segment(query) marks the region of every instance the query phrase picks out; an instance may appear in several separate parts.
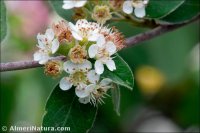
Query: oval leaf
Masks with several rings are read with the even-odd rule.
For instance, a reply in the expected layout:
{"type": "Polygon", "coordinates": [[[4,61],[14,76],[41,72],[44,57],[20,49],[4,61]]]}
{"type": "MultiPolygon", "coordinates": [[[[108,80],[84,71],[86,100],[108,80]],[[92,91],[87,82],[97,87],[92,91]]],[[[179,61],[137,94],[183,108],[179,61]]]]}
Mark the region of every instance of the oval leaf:
{"type": "Polygon", "coordinates": [[[74,89],[74,88],[69,89],[71,90],[65,91],[61,90],[59,87],[59,85],[57,85],[55,89],[54,89],[47,102],[46,107],[46,113],[44,116],[42,125],[45,127],[70,127],[70,132],[75,133],[84,133],[89,131],[89,130],[92,126],[96,117],[97,109],[97,108],[92,106],[89,104],[83,104],[79,103],[78,98],[75,94],[74,89]]]}
{"type": "Polygon", "coordinates": [[[0,23],[0,41],[1,43],[6,36],[7,32],[6,15],[6,9],[4,1],[1,1],[0,5],[1,3],[0,8],[1,12],[0,23]]]}
{"type": "Polygon", "coordinates": [[[107,78],[109,78],[113,80],[113,82],[121,86],[123,86],[130,89],[131,90],[132,90],[134,85],[134,81],[133,74],[130,68],[126,62],[118,55],[116,53],[116,58],[115,56],[113,60],[114,60],[116,65],[116,70],[112,71],[110,71],[107,69],[105,69],[104,74],[103,72],[102,77],[107,78]]]}
{"type": "Polygon", "coordinates": [[[170,23],[182,23],[191,19],[199,14],[200,14],[200,10],[199,12],[200,7],[199,0],[185,0],[184,4],[183,4],[176,10],[170,14],[160,20],[170,23]]]}
{"type": "Polygon", "coordinates": [[[120,89],[118,85],[116,84],[114,84],[114,88],[111,89],[111,95],[114,108],[115,112],[116,110],[117,115],[120,115],[120,89]]]}
{"type": "Polygon", "coordinates": [[[63,4],[63,0],[49,0],[50,3],[56,12],[64,19],[68,21],[73,21],[72,17],[73,13],[73,10],[72,9],[68,10],[62,8],[63,4]]]}
{"type": "Polygon", "coordinates": [[[152,18],[160,18],[165,16],[169,14],[175,10],[181,5],[184,3],[184,0],[166,0],[168,1],[164,0],[150,0],[146,8],[147,16],[147,17],[152,18]]]}

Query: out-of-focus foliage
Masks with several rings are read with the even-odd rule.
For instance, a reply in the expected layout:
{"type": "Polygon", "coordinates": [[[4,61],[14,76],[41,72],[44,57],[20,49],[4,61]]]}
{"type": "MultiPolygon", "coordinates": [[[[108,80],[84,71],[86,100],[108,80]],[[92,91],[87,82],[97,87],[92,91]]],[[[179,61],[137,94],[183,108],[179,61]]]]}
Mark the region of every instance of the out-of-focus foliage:
{"type": "Polygon", "coordinates": [[[141,66],[143,67],[139,67],[136,71],[136,73],[135,73],[138,85],[140,88],[142,92],[143,93],[147,95],[148,96],[154,95],[156,93],[161,89],[162,89],[163,86],[165,82],[164,75],[158,70],[152,67],[148,66],[141,66]]]}
{"type": "Polygon", "coordinates": [[[66,10],[62,8],[61,8],[63,4],[63,1],[51,0],[49,0],[49,2],[55,11],[64,19],[69,21],[73,21],[72,16],[73,15],[73,11],[71,10],[66,10]]]}
{"type": "Polygon", "coordinates": [[[7,25],[6,21],[7,23],[6,18],[6,9],[4,1],[2,0],[0,3],[0,8],[1,12],[0,23],[1,24],[0,27],[0,42],[2,42],[5,37],[7,33],[7,25]]]}

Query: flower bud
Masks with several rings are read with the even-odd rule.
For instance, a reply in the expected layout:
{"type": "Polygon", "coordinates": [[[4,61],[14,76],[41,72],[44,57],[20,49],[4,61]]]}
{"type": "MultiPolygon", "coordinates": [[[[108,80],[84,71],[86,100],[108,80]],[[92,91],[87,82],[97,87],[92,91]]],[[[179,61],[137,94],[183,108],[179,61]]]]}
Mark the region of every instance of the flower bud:
{"type": "Polygon", "coordinates": [[[110,28],[112,29],[112,32],[110,34],[104,35],[106,36],[106,40],[109,41],[110,41],[114,42],[115,46],[116,44],[117,50],[120,50],[125,47],[125,41],[124,36],[121,32],[117,31],[119,30],[114,27],[110,28]]]}
{"type": "Polygon", "coordinates": [[[83,63],[87,57],[87,52],[84,46],[83,47],[79,45],[75,45],[74,47],[70,49],[69,54],[70,60],[74,63],[83,63]]]}
{"type": "Polygon", "coordinates": [[[111,15],[109,7],[105,5],[101,6],[97,5],[98,6],[95,6],[92,14],[92,18],[98,22],[98,23],[103,24],[108,20],[112,18],[112,15],[111,15]]]}
{"type": "Polygon", "coordinates": [[[59,61],[57,61],[53,60],[55,61],[50,61],[45,64],[45,67],[44,72],[46,75],[55,77],[59,76],[62,72],[63,69],[62,68],[61,62],[59,61]]]}
{"type": "Polygon", "coordinates": [[[120,10],[122,7],[124,0],[109,0],[109,3],[112,8],[116,10],[120,10]]]}
{"type": "Polygon", "coordinates": [[[72,16],[73,18],[73,20],[78,21],[76,20],[83,19],[87,18],[87,13],[81,8],[75,8],[74,11],[74,15],[72,16]]]}
{"type": "Polygon", "coordinates": [[[68,41],[66,42],[71,42],[72,40],[72,34],[68,25],[68,23],[63,20],[64,21],[61,21],[57,24],[53,24],[52,27],[53,31],[54,29],[55,34],[59,41],[59,42],[68,41]]]}

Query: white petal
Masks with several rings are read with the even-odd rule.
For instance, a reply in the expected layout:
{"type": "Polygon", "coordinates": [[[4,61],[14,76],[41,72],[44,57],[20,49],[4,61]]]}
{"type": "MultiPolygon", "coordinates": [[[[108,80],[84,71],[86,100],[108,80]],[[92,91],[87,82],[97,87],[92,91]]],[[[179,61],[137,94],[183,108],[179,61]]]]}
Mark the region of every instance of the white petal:
{"type": "Polygon", "coordinates": [[[95,65],[95,69],[96,73],[100,75],[101,74],[103,73],[104,69],[103,63],[99,60],[96,60],[95,65]]]}
{"type": "Polygon", "coordinates": [[[85,104],[89,103],[90,101],[90,97],[88,96],[89,97],[79,98],[79,102],[85,104]]]}
{"type": "Polygon", "coordinates": [[[41,59],[38,63],[42,65],[47,63],[49,58],[45,58],[41,59]]]}
{"type": "Polygon", "coordinates": [[[59,47],[59,43],[58,39],[54,39],[52,43],[51,49],[52,53],[53,54],[57,51],[59,47]]]}
{"type": "Polygon", "coordinates": [[[80,7],[84,6],[87,1],[88,0],[79,0],[81,1],[76,1],[75,3],[75,7],[80,7]]]}
{"type": "Polygon", "coordinates": [[[38,51],[35,53],[34,54],[34,61],[38,61],[40,65],[41,64],[45,64],[49,59],[50,58],[48,54],[44,52],[38,51]]]}
{"type": "Polygon", "coordinates": [[[144,6],[140,8],[135,8],[134,10],[135,16],[139,18],[142,18],[146,15],[145,8],[144,6]]]}
{"type": "Polygon", "coordinates": [[[66,0],[62,1],[64,2],[64,5],[61,7],[64,9],[71,9],[75,7],[73,6],[75,6],[73,1],[66,0]]]}
{"type": "Polygon", "coordinates": [[[47,42],[45,40],[46,36],[44,35],[38,34],[37,37],[38,43],[38,47],[42,49],[45,49],[46,48],[46,44],[47,42]]]}
{"type": "Polygon", "coordinates": [[[91,84],[89,85],[84,89],[89,93],[91,93],[95,91],[96,85],[95,84],[91,84]]]}
{"type": "Polygon", "coordinates": [[[116,70],[115,62],[111,59],[110,59],[106,61],[106,65],[110,71],[116,70]]]}
{"type": "Polygon", "coordinates": [[[63,0],[63,3],[70,4],[70,3],[74,3],[74,0],[63,0]]]}
{"type": "Polygon", "coordinates": [[[40,60],[39,59],[39,64],[46,64],[48,62],[49,58],[50,58],[48,54],[42,54],[42,56],[40,60]]]}
{"type": "Polygon", "coordinates": [[[95,45],[91,45],[88,50],[88,53],[90,58],[94,58],[96,55],[98,51],[98,46],[94,44],[95,45]]]}
{"type": "Polygon", "coordinates": [[[76,64],[77,68],[80,70],[85,71],[89,71],[92,67],[92,65],[90,61],[86,60],[85,61],[85,62],[81,64],[76,64]]]}
{"type": "Polygon", "coordinates": [[[100,86],[104,87],[109,86],[112,82],[112,80],[108,78],[106,78],[102,80],[99,84],[100,86]]]}
{"type": "Polygon", "coordinates": [[[63,77],[65,78],[62,78],[59,84],[60,88],[63,90],[68,90],[72,87],[72,83],[70,81],[68,77],[63,77]]]}
{"type": "Polygon", "coordinates": [[[89,81],[90,82],[94,84],[95,84],[99,81],[100,77],[100,75],[99,75],[94,71],[96,70],[92,70],[88,72],[87,77],[89,81]]]}
{"type": "Polygon", "coordinates": [[[83,37],[82,36],[77,33],[79,32],[71,31],[72,34],[75,39],[79,40],[83,40],[83,37]]]}
{"type": "Polygon", "coordinates": [[[110,56],[114,54],[114,52],[115,54],[117,49],[114,43],[112,42],[107,42],[106,45],[106,49],[109,53],[110,56]]]}
{"type": "Polygon", "coordinates": [[[45,44],[40,41],[38,41],[38,45],[37,46],[41,49],[47,49],[46,44],[45,44]]]}
{"type": "Polygon", "coordinates": [[[39,61],[40,60],[42,55],[41,54],[41,53],[37,51],[38,52],[35,52],[33,56],[34,56],[34,61],[39,61]]]}
{"type": "Polygon", "coordinates": [[[65,63],[64,61],[63,67],[66,72],[71,74],[75,71],[77,70],[77,65],[74,63],[70,61],[66,61],[65,63]]]}
{"type": "Polygon", "coordinates": [[[47,29],[45,35],[46,35],[48,40],[51,41],[54,39],[54,34],[53,29],[47,29]]]}
{"type": "Polygon", "coordinates": [[[144,5],[148,4],[149,0],[143,0],[143,4],[146,4],[144,5]]]}
{"type": "Polygon", "coordinates": [[[83,98],[89,96],[90,93],[88,92],[90,91],[86,91],[86,88],[84,88],[77,86],[75,90],[76,95],[80,98],[83,98]]]}
{"type": "Polygon", "coordinates": [[[76,23],[76,28],[80,27],[84,27],[88,26],[88,21],[85,19],[79,19],[76,23]]]}
{"type": "Polygon", "coordinates": [[[43,42],[45,41],[45,38],[46,36],[39,33],[37,35],[37,39],[43,42]]]}
{"type": "Polygon", "coordinates": [[[133,11],[132,1],[125,1],[123,4],[123,11],[128,14],[131,14],[133,11]]]}
{"type": "Polygon", "coordinates": [[[71,30],[77,32],[79,31],[75,25],[72,23],[70,22],[68,23],[71,30]]]}
{"type": "Polygon", "coordinates": [[[97,41],[97,40],[99,36],[100,35],[96,33],[92,33],[88,38],[89,41],[97,41]]]}
{"type": "Polygon", "coordinates": [[[97,44],[99,47],[103,47],[103,46],[105,43],[105,37],[102,35],[100,35],[97,40],[97,44]]]}

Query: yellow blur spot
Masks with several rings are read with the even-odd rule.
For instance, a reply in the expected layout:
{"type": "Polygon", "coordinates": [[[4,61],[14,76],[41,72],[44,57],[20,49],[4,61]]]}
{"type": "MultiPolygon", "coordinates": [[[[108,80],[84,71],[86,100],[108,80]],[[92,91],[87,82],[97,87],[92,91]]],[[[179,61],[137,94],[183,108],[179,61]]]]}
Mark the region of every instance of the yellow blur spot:
{"type": "Polygon", "coordinates": [[[136,82],[138,83],[139,87],[144,94],[147,95],[153,95],[157,93],[161,89],[164,84],[165,80],[164,76],[160,71],[155,68],[148,66],[144,66],[140,67],[138,70],[137,69],[135,74],[136,76],[136,82]]]}

